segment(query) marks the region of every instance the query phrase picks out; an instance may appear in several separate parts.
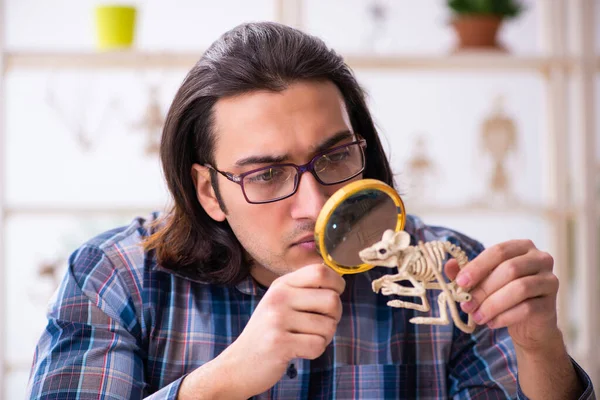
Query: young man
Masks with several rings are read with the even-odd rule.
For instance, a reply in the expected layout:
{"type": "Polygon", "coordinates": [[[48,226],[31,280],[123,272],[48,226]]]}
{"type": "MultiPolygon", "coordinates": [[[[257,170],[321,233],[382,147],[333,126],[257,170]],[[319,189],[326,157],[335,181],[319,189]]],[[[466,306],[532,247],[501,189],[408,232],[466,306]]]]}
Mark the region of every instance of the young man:
{"type": "MultiPolygon", "coordinates": [[[[48,324],[37,347],[29,388],[30,398],[72,398],[127,399],[134,398],[225,399],[266,398],[288,399],[343,398],[479,398],[588,399],[594,397],[589,377],[568,357],[557,324],[555,302],[559,283],[552,273],[553,259],[526,240],[510,241],[484,250],[480,244],[451,230],[429,227],[411,216],[405,228],[414,241],[449,240],[461,246],[473,261],[456,277],[460,285],[471,290],[474,300],[461,305],[464,312],[472,312],[479,326],[473,334],[465,334],[452,326],[415,325],[408,322],[418,311],[388,307],[386,298],[371,291],[371,281],[390,271],[378,268],[343,278],[322,264],[312,237],[316,219],[326,199],[350,180],[373,177],[393,186],[392,173],[358,84],[343,60],[318,39],[274,22],[240,25],[216,41],[187,76],[173,102],[165,124],[160,155],[175,207],[167,214],[134,221],[129,227],[113,230],[91,240],[71,255],[69,270],[48,313],[48,324]]],[[[456,264],[447,263],[447,273],[456,276],[456,264]]],[[[433,314],[440,313],[432,296],[433,314]]]]}

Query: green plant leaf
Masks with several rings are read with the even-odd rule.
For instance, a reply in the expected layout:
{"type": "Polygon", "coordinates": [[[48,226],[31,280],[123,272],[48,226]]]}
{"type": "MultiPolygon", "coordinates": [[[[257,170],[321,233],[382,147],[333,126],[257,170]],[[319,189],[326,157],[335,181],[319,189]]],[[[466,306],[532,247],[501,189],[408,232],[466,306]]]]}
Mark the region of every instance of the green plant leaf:
{"type": "Polygon", "coordinates": [[[524,6],[517,0],[447,0],[448,7],[457,15],[494,15],[506,18],[514,18],[521,14],[524,10],[524,6]]]}

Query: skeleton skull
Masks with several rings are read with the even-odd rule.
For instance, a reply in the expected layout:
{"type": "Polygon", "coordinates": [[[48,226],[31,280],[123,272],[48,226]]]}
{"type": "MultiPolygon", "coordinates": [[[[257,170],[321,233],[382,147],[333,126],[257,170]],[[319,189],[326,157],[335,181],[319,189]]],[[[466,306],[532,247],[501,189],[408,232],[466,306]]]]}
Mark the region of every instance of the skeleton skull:
{"type": "Polygon", "coordinates": [[[391,230],[386,230],[382,236],[382,240],[359,252],[359,256],[363,262],[372,265],[391,267],[396,267],[401,261],[403,257],[403,250],[409,247],[410,243],[410,235],[404,231],[395,232],[391,230]]]}

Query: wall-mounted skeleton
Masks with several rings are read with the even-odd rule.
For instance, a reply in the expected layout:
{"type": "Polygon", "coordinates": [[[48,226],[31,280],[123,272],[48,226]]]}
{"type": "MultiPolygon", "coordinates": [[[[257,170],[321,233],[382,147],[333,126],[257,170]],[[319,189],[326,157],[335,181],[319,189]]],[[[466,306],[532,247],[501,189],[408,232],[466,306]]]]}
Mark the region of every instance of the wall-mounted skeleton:
{"type": "Polygon", "coordinates": [[[372,288],[376,293],[380,291],[384,295],[413,296],[421,298],[422,304],[413,303],[408,301],[395,300],[387,301],[389,306],[400,308],[414,309],[420,311],[427,312],[431,309],[426,294],[426,289],[436,289],[441,290],[438,299],[440,317],[415,317],[410,319],[411,323],[420,324],[445,325],[449,323],[446,305],[449,310],[455,325],[464,332],[469,333],[474,330],[475,325],[469,313],[466,325],[461,319],[456,302],[470,301],[471,295],[458,286],[454,281],[446,282],[442,272],[443,262],[448,254],[456,259],[461,270],[469,261],[463,250],[449,242],[434,241],[425,243],[421,242],[416,246],[410,246],[410,235],[404,231],[394,232],[388,229],[383,235],[382,240],[358,253],[362,261],[368,264],[393,268],[397,266],[398,270],[397,274],[386,275],[373,281],[372,288]],[[414,287],[404,287],[395,282],[409,280],[414,287]]]}

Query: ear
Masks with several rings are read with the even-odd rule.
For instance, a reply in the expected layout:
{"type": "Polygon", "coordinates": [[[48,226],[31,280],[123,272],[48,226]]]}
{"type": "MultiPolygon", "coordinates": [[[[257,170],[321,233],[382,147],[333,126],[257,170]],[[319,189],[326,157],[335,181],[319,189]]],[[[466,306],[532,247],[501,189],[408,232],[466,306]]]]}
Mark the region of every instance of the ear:
{"type": "Polygon", "coordinates": [[[390,229],[388,229],[383,233],[382,237],[382,241],[391,241],[394,235],[394,231],[390,229]]]}
{"type": "Polygon", "coordinates": [[[197,164],[193,164],[191,173],[196,191],[197,198],[201,205],[210,217],[215,220],[221,222],[225,220],[226,216],[224,212],[221,209],[215,193],[211,184],[210,172],[208,168],[197,164]]]}
{"type": "Polygon", "coordinates": [[[392,240],[393,245],[396,250],[402,250],[407,248],[410,244],[410,235],[405,231],[399,231],[394,235],[393,242],[392,240]]]}

